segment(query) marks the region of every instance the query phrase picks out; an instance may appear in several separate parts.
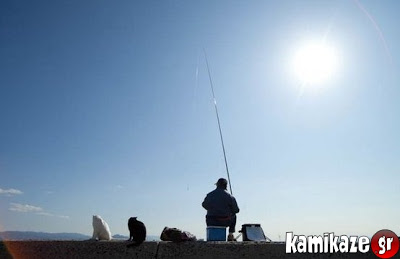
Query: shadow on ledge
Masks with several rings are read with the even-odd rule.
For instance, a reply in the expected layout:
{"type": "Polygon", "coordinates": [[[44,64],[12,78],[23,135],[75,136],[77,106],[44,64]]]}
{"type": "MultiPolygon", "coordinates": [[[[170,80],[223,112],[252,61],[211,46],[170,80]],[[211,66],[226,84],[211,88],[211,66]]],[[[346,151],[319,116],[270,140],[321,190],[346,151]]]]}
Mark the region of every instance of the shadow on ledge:
{"type": "Polygon", "coordinates": [[[372,252],[352,254],[348,253],[344,254],[339,253],[335,254],[308,254],[285,254],[285,244],[279,243],[232,242],[190,242],[182,243],[160,242],[146,242],[137,247],[127,247],[128,242],[120,241],[2,241],[0,244],[0,258],[30,259],[43,258],[139,258],[149,258],[153,259],[160,258],[194,258],[228,258],[232,259],[241,258],[302,258],[329,258],[333,259],[338,258],[377,258],[372,252]]]}

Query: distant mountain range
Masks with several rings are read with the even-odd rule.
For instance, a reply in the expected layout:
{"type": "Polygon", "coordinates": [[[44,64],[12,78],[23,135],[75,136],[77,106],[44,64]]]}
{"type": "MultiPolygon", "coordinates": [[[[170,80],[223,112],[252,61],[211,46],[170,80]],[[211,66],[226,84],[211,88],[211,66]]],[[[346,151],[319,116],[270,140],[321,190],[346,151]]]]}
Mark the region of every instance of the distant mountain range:
{"type": "Polygon", "coordinates": [[[0,232],[0,240],[86,240],[91,238],[90,236],[77,233],[50,233],[42,232],[22,231],[7,231],[3,232],[0,232]]]}
{"type": "MultiPolygon", "coordinates": [[[[0,240],[62,240],[87,240],[91,238],[91,236],[86,235],[78,233],[48,233],[44,232],[22,231],[5,231],[0,233],[0,240]]],[[[113,239],[120,240],[128,240],[129,237],[123,235],[117,234],[112,236],[113,239]]],[[[146,239],[148,241],[160,241],[159,236],[147,236],[146,239]]]]}
{"type": "MultiPolygon", "coordinates": [[[[146,241],[160,241],[160,237],[158,236],[151,235],[147,235],[146,237],[146,241]]],[[[130,238],[127,236],[116,234],[117,235],[113,235],[112,238],[116,240],[127,240],[130,238]]]]}

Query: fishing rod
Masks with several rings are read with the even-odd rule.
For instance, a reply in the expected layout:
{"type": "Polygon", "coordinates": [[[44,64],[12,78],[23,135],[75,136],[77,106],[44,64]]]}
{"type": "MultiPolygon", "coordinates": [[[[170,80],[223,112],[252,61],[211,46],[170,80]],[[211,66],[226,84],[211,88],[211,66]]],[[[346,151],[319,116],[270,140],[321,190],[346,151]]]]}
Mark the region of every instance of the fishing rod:
{"type": "Polygon", "coordinates": [[[205,49],[203,49],[204,51],[205,58],[207,67],[210,84],[211,89],[213,98],[216,115],[217,119],[220,136],[224,158],[227,175],[229,184],[230,191],[231,195],[233,195],[228,166],[223,138],[220,122],[218,111],[217,104],[215,96],[213,84],[210,71],[207,55],[205,49]]]}

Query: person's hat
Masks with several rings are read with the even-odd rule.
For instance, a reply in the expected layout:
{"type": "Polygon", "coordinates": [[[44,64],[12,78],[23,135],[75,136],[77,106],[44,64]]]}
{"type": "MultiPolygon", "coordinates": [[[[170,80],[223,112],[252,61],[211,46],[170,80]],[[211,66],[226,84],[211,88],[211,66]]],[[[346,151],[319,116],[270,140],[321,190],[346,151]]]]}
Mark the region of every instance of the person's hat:
{"type": "Polygon", "coordinates": [[[217,182],[216,184],[215,182],[215,185],[220,186],[227,186],[228,183],[226,179],[224,178],[219,178],[217,182]]]}

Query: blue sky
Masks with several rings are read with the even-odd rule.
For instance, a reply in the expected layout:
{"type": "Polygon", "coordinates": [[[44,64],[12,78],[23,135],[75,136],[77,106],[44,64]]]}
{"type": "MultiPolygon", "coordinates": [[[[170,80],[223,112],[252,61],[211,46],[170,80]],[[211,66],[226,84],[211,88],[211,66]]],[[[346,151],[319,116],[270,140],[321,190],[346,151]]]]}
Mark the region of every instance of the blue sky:
{"type": "Polygon", "coordinates": [[[135,215],[146,224],[149,234],[159,235],[164,226],[177,227],[191,232],[200,237],[205,237],[204,211],[200,204],[218,178],[226,176],[224,163],[203,51],[207,51],[219,109],[234,193],[239,205],[238,224],[261,223],[267,236],[275,240],[283,239],[286,231],[293,231],[297,234],[321,234],[325,232],[372,235],[384,227],[399,233],[397,201],[400,197],[399,85],[400,33],[398,29],[400,2],[371,0],[311,1],[117,1],[7,1],[0,2],[0,230],[21,230],[92,233],[91,216],[98,213],[107,221],[113,234],[127,234],[127,219],[135,215]],[[302,45],[309,42],[325,41],[336,49],[338,67],[329,79],[311,87],[296,77],[292,65],[295,54],[302,45]]]}

